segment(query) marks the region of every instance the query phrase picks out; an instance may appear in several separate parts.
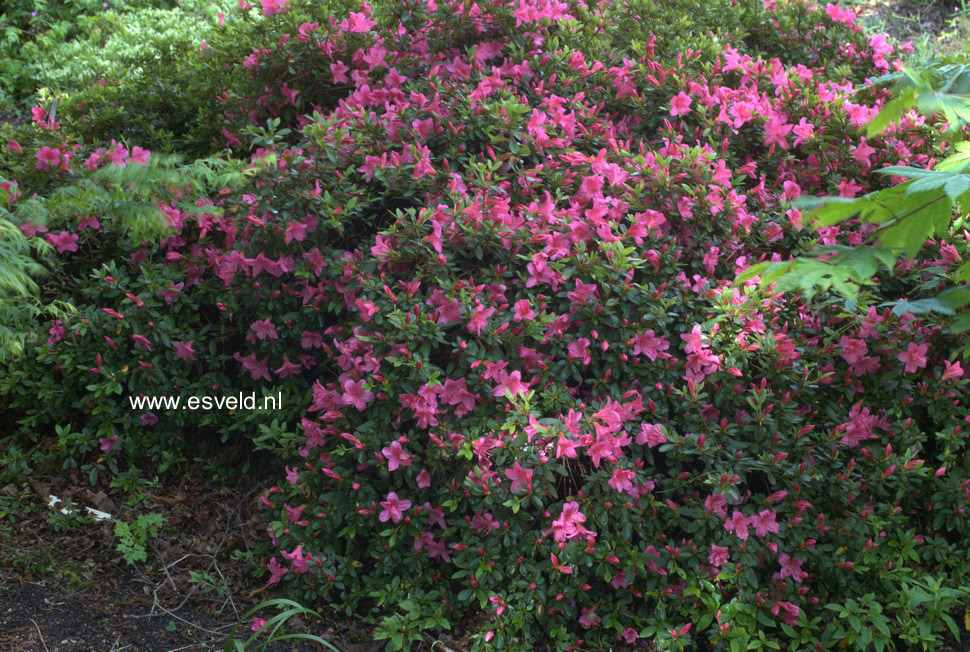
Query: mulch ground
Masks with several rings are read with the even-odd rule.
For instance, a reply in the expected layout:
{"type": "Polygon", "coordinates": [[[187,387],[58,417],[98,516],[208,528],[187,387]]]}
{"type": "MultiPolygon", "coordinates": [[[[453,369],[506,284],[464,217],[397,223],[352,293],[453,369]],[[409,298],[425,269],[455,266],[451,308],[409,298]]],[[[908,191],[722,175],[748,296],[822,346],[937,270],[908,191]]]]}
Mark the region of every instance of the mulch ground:
{"type": "Polygon", "coordinates": [[[922,51],[932,51],[938,54],[950,55],[965,54],[970,46],[970,13],[962,13],[960,0],[915,0],[854,0],[843,4],[861,6],[863,10],[860,17],[862,24],[876,31],[884,31],[902,43],[912,41],[922,51]]]}
{"type": "MultiPolygon", "coordinates": [[[[119,507],[124,496],[89,490],[62,478],[0,488],[3,521],[0,525],[0,650],[15,652],[196,652],[220,650],[241,616],[258,603],[276,596],[265,590],[264,580],[249,577],[246,556],[256,546],[259,483],[235,488],[205,486],[194,480],[146,497],[131,514],[119,507]],[[157,512],[165,516],[166,524],[160,536],[147,542],[147,562],[128,565],[117,550],[113,521],[67,522],[46,505],[50,494],[115,515],[121,512],[130,523],[137,513],[157,512]]],[[[384,646],[371,643],[368,628],[359,621],[326,617],[312,631],[349,652],[375,652],[384,646]]],[[[271,650],[315,650],[324,648],[308,644],[303,647],[277,646],[271,650]]],[[[295,628],[305,632],[309,623],[294,621],[295,628]]]]}

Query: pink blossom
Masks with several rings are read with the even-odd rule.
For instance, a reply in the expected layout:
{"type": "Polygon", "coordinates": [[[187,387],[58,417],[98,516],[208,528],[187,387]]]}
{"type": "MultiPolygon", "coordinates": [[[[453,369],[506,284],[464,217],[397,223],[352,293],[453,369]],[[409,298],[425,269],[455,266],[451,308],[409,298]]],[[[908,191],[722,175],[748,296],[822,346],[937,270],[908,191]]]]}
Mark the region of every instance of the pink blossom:
{"type": "Polygon", "coordinates": [[[633,337],[633,355],[644,355],[653,362],[664,353],[669,347],[669,342],[662,336],[657,336],[651,328],[642,334],[638,334],[633,337]]]}
{"type": "Polygon", "coordinates": [[[637,436],[636,443],[640,445],[646,444],[650,449],[668,441],[659,424],[642,423],[640,432],[637,436]]]}
{"type": "Polygon", "coordinates": [[[633,483],[635,476],[634,472],[626,469],[615,469],[612,475],[608,481],[609,486],[618,492],[624,492],[633,493],[634,488],[633,483]]]}
{"type": "Polygon", "coordinates": [[[385,447],[381,450],[388,462],[388,471],[394,471],[400,468],[405,468],[411,465],[412,461],[411,457],[403,448],[399,440],[395,440],[389,446],[385,447]]]}
{"type": "Polygon", "coordinates": [[[61,154],[60,150],[46,146],[42,146],[36,155],[36,168],[43,171],[47,171],[52,167],[58,166],[61,160],[61,154]]]}
{"type": "Polygon", "coordinates": [[[784,579],[790,577],[797,583],[800,583],[810,575],[801,569],[802,560],[793,558],[784,553],[780,553],[778,559],[781,569],[777,575],[778,579],[784,579]]]}
{"type": "Polygon", "coordinates": [[[253,321],[250,327],[251,329],[259,340],[274,340],[278,339],[278,334],[276,329],[270,319],[253,321]]]}
{"type": "Polygon", "coordinates": [[[267,565],[267,568],[270,573],[270,577],[268,581],[268,586],[273,586],[279,583],[282,578],[289,570],[280,566],[275,557],[272,557],[267,565]]]}
{"type": "Polygon", "coordinates": [[[488,319],[495,313],[495,307],[490,307],[486,309],[483,305],[479,304],[474,310],[467,326],[468,331],[480,337],[487,324],[488,319]]]}
{"type": "Polygon", "coordinates": [[[761,512],[749,518],[749,525],[753,526],[756,535],[761,538],[765,537],[770,533],[779,533],[779,526],[776,520],[776,512],[773,510],[762,510],[761,512]]]}
{"type": "Polygon", "coordinates": [[[374,398],[374,394],[367,389],[365,381],[361,380],[356,381],[352,380],[345,380],[342,385],[343,389],[342,400],[344,405],[353,406],[359,411],[363,411],[366,407],[374,398]]]}
{"type": "Polygon", "coordinates": [[[366,13],[360,12],[351,12],[348,18],[340,23],[340,30],[355,33],[361,33],[370,31],[378,24],[369,18],[366,13]]]}
{"type": "Polygon", "coordinates": [[[942,381],[959,379],[963,377],[964,371],[959,361],[952,363],[949,361],[944,361],[945,368],[941,378],[942,381]]]}
{"type": "Polygon", "coordinates": [[[263,379],[270,382],[272,379],[269,373],[268,363],[266,358],[258,360],[255,354],[251,354],[244,356],[237,352],[233,356],[239,363],[243,365],[244,369],[249,372],[251,376],[254,380],[263,379]]]}
{"type": "Polygon", "coordinates": [[[906,373],[912,373],[916,372],[918,368],[922,368],[926,366],[927,362],[926,354],[929,348],[929,344],[917,344],[910,341],[906,351],[899,354],[898,359],[906,365],[904,369],[906,373]]]}
{"type": "Polygon", "coordinates": [[[384,508],[379,514],[379,521],[384,522],[390,521],[397,523],[403,520],[403,512],[407,510],[412,506],[409,500],[400,499],[395,492],[389,492],[384,500],[379,504],[384,508]]]}
{"type": "Polygon", "coordinates": [[[708,562],[715,568],[719,568],[729,561],[729,549],[725,546],[718,546],[712,543],[708,555],[708,562]]]}
{"type": "Polygon", "coordinates": [[[79,236],[76,234],[72,234],[67,231],[62,231],[57,234],[47,234],[44,239],[53,246],[59,254],[63,254],[67,252],[75,252],[79,249],[77,243],[79,236]]]}
{"type": "Polygon", "coordinates": [[[691,97],[682,91],[671,100],[671,104],[670,115],[675,117],[690,113],[691,97]]]}
{"type": "Polygon", "coordinates": [[[147,163],[151,152],[138,146],[134,146],[131,151],[128,161],[136,164],[143,165],[147,163]]]}
{"type": "Polygon", "coordinates": [[[421,489],[428,489],[431,485],[431,478],[430,474],[426,469],[422,469],[416,477],[416,482],[417,486],[421,489]]]}
{"type": "Polygon", "coordinates": [[[523,468],[517,460],[511,469],[506,469],[505,476],[511,481],[510,492],[514,492],[520,487],[526,487],[528,491],[531,491],[532,485],[533,469],[523,468]]]}
{"type": "Polygon", "coordinates": [[[788,149],[787,135],[793,130],[793,125],[783,123],[778,116],[772,116],[764,126],[765,135],[764,144],[768,146],[776,144],[783,149],[788,149]]]}
{"type": "Polygon", "coordinates": [[[261,0],[261,5],[264,17],[268,17],[277,14],[284,13],[288,8],[287,0],[261,0]]]}
{"type": "Polygon", "coordinates": [[[748,529],[749,519],[743,516],[743,514],[739,511],[735,510],[730,518],[726,519],[724,523],[725,529],[729,532],[734,532],[739,539],[744,540],[748,540],[748,529]]]}
{"type": "Polygon", "coordinates": [[[513,321],[525,321],[535,319],[535,314],[528,300],[519,300],[514,304],[513,309],[514,310],[513,317],[513,321]]]}
{"type": "Polygon", "coordinates": [[[505,392],[509,391],[513,396],[517,396],[528,391],[528,384],[522,382],[521,372],[517,370],[507,373],[503,371],[499,372],[498,385],[493,391],[493,396],[498,397],[504,396],[505,392]]]}
{"type": "Polygon", "coordinates": [[[685,352],[689,354],[698,353],[706,347],[706,336],[702,333],[701,326],[696,323],[689,334],[684,334],[680,335],[681,340],[687,343],[685,347],[685,352]]]}

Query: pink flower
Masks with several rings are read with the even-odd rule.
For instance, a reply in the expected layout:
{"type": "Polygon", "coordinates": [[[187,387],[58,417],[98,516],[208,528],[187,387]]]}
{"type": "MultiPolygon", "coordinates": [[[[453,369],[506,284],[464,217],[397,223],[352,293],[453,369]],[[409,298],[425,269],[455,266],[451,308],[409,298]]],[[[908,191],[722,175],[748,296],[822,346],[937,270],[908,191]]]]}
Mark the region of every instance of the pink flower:
{"type": "Polygon", "coordinates": [[[729,549],[725,546],[719,546],[712,544],[708,554],[708,561],[714,568],[718,568],[728,562],[729,558],[729,549]]]}
{"type": "Polygon", "coordinates": [[[650,449],[668,441],[659,424],[653,424],[643,423],[640,432],[637,436],[636,443],[641,445],[646,444],[650,449]]]}
{"type": "Polygon", "coordinates": [[[333,78],[333,82],[337,84],[344,83],[348,83],[349,79],[346,74],[351,69],[341,61],[337,61],[330,64],[330,68],[333,78]]]}
{"type": "Polygon", "coordinates": [[[119,435],[114,435],[109,438],[103,437],[99,437],[100,449],[105,452],[109,452],[114,449],[119,439],[119,435]]]}
{"type": "Polygon", "coordinates": [[[517,322],[522,321],[531,320],[535,318],[535,314],[528,300],[518,300],[513,307],[513,320],[517,322]]]}
{"type": "Polygon", "coordinates": [[[842,336],[840,342],[842,350],[841,357],[849,364],[854,366],[868,354],[867,344],[864,340],[851,338],[847,336],[842,336]]]}
{"type": "Polygon", "coordinates": [[[510,492],[514,492],[520,487],[524,486],[531,492],[532,484],[533,470],[524,468],[516,461],[512,469],[506,469],[505,476],[511,481],[510,492]]]}
{"type": "Polygon", "coordinates": [[[814,125],[808,122],[806,118],[801,117],[798,124],[793,127],[793,132],[796,137],[793,143],[796,147],[802,143],[813,138],[815,134],[814,131],[814,125]]]}
{"type": "Polygon", "coordinates": [[[790,577],[797,583],[801,583],[804,579],[808,577],[808,573],[802,570],[801,567],[803,560],[793,558],[784,553],[780,553],[778,559],[781,569],[777,575],[778,579],[784,579],[790,577]]]}
{"type": "Polygon", "coordinates": [[[580,360],[582,364],[587,365],[591,363],[590,349],[589,351],[590,341],[588,338],[579,338],[579,339],[567,345],[567,359],[572,360],[580,360]]]}
{"type": "Polygon", "coordinates": [[[622,493],[623,492],[633,493],[634,488],[633,483],[635,476],[634,472],[626,469],[615,469],[611,477],[608,481],[608,485],[615,490],[622,493]]]}
{"type": "Polygon", "coordinates": [[[355,381],[346,379],[343,383],[343,389],[342,400],[344,405],[353,406],[359,411],[363,411],[369,402],[374,398],[374,394],[367,390],[364,380],[355,381]]]}
{"type": "Polygon", "coordinates": [[[591,608],[582,608],[580,617],[578,621],[584,628],[589,629],[596,627],[601,621],[601,617],[595,613],[595,607],[591,608]]]}
{"type": "Polygon", "coordinates": [[[765,133],[764,144],[768,146],[776,144],[783,149],[788,149],[787,134],[792,131],[793,125],[782,123],[778,116],[772,116],[764,126],[765,133]]]}
{"type": "Polygon", "coordinates": [[[748,540],[748,526],[749,520],[739,511],[735,510],[730,518],[725,520],[724,525],[725,529],[729,532],[734,532],[739,539],[744,540],[748,540]]]}
{"type": "Polygon", "coordinates": [[[576,450],[582,445],[578,443],[561,436],[560,437],[557,442],[556,451],[556,458],[560,459],[564,457],[574,459],[578,456],[576,450]]]}
{"type": "Polygon", "coordinates": [[[669,342],[662,336],[656,336],[653,330],[651,329],[642,334],[638,334],[633,337],[633,351],[634,355],[644,355],[653,362],[669,348],[669,342]]]}
{"type": "Polygon", "coordinates": [[[411,457],[403,448],[400,441],[394,440],[389,447],[384,447],[381,452],[388,461],[388,471],[394,471],[400,468],[405,468],[411,465],[412,461],[411,457]]]}
{"type": "Polygon", "coordinates": [[[137,146],[134,146],[131,151],[128,161],[137,164],[142,165],[147,164],[151,151],[137,146]]]}
{"type": "Polygon", "coordinates": [[[514,396],[525,393],[528,389],[528,384],[523,383],[521,379],[521,372],[517,370],[510,373],[503,371],[499,372],[498,385],[493,392],[493,396],[502,398],[507,390],[514,396]]]}
{"type": "Polygon", "coordinates": [[[726,511],[727,501],[725,496],[718,493],[714,493],[707,497],[704,502],[705,510],[709,515],[716,515],[722,518],[726,518],[726,511]]]}
{"type": "Polygon", "coordinates": [[[99,219],[95,216],[82,216],[79,221],[78,232],[88,229],[95,231],[100,230],[100,224],[99,219]]]}
{"type": "Polygon", "coordinates": [[[131,336],[136,344],[142,346],[149,351],[151,351],[151,347],[150,342],[146,336],[138,334],[131,336]]]}
{"type": "Polygon", "coordinates": [[[958,379],[963,378],[964,372],[959,361],[954,363],[948,361],[944,361],[945,369],[941,377],[943,381],[954,379],[958,379]]]}
{"type": "Polygon", "coordinates": [[[57,234],[49,234],[45,235],[45,240],[53,246],[59,254],[63,254],[67,252],[74,252],[78,251],[78,235],[69,233],[68,231],[62,231],[57,234]]]}
{"type": "Polygon", "coordinates": [[[287,10],[288,6],[287,0],[261,0],[261,5],[264,17],[268,17],[272,15],[283,13],[287,10]]]}
{"type": "Polygon", "coordinates": [[[571,501],[564,504],[559,518],[553,521],[551,531],[556,542],[563,542],[578,538],[585,538],[590,539],[596,535],[582,526],[586,519],[585,515],[580,511],[578,502],[571,501]]]}
{"type": "Polygon", "coordinates": [[[278,333],[270,319],[254,321],[251,325],[251,329],[259,340],[274,340],[278,339],[278,333]]]}
{"type": "Polygon", "coordinates": [[[779,526],[776,520],[776,512],[773,510],[763,510],[749,519],[749,524],[754,527],[755,533],[758,537],[762,538],[766,537],[769,533],[779,533],[779,526]]]}
{"type": "Polygon", "coordinates": [[[689,334],[684,334],[680,335],[681,340],[687,343],[685,347],[685,352],[689,354],[698,353],[706,347],[704,340],[706,340],[706,336],[702,333],[701,326],[696,323],[689,334]]]}
{"type": "Polygon", "coordinates": [[[284,241],[286,245],[293,241],[301,242],[306,238],[307,226],[302,222],[291,222],[286,227],[284,235],[284,241]]]}
{"type": "Polygon", "coordinates": [[[431,478],[430,474],[426,469],[422,469],[419,473],[416,478],[416,482],[417,486],[421,489],[428,489],[431,485],[431,478]]]}
{"type": "Polygon", "coordinates": [[[376,304],[358,299],[356,303],[362,320],[366,323],[369,323],[380,310],[376,304]]]}
{"type": "Polygon", "coordinates": [[[55,167],[59,165],[61,160],[61,154],[60,150],[46,146],[42,146],[36,155],[36,168],[43,171],[48,171],[51,167],[55,167]]]}
{"type": "Polygon", "coordinates": [[[403,512],[407,510],[411,507],[411,501],[400,499],[395,492],[389,492],[384,500],[379,504],[384,508],[379,514],[379,521],[384,522],[390,521],[397,523],[403,520],[403,512]]]}
{"type": "Polygon", "coordinates": [[[120,167],[126,167],[126,159],[129,153],[122,143],[118,143],[112,139],[112,148],[108,152],[108,157],[111,162],[112,163],[120,167]]]}
{"type": "Polygon", "coordinates": [[[671,100],[671,104],[670,115],[675,117],[689,113],[692,100],[689,95],[682,91],[671,100]]]}
{"type": "Polygon", "coordinates": [[[910,342],[906,351],[899,354],[898,359],[905,364],[905,373],[914,373],[919,368],[925,367],[927,363],[927,359],[926,354],[929,348],[929,344],[918,344],[910,342]]]}
{"type": "Polygon", "coordinates": [[[798,620],[800,609],[797,605],[787,601],[783,601],[774,604],[771,608],[771,613],[774,615],[778,615],[790,626],[795,625],[798,620]]]}
{"type": "Polygon", "coordinates": [[[340,23],[340,29],[343,31],[358,33],[368,32],[378,24],[369,18],[364,12],[351,12],[348,18],[340,23]]]}
{"type": "Polygon", "coordinates": [[[495,307],[490,307],[486,309],[483,305],[479,304],[474,311],[467,326],[468,331],[478,336],[480,336],[485,327],[490,316],[495,313],[495,307]]]}
{"type": "Polygon", "coordinates": [[[289,570],[280,566],[275,557],[272,557],[267,565],[267,568],[271,575],[268,581],[268,586],[273,586],[279,583],[282,578],[289,570]]]}
{"type": "Polygon", "coordinates": [[[273,380],[271,378],[266,357],[258,361],[255,354],[251,354],[244,356],[237,352],[233,356],[239,363],[243,365],[244,369],[249,372],[254,380],[262,378],[267,381],[273,380]]]}

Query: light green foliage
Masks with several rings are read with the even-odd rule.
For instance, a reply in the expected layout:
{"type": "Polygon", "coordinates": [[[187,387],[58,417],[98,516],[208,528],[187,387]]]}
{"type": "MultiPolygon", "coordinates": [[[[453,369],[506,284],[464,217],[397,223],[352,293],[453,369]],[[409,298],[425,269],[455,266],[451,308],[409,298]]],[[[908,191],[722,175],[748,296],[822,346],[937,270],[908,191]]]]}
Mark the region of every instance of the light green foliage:
{"type": "Polygon", "coordinates": [[[875,79],[874,83],[894,82],[894,97],[867,126],[868,135],[873,136],[883,133],[891,123],[900,119],[909,110],[915,108],[925,115],[942,114],[949,124],[948,131],[955,132],[970,122],[970,103],[966,100],[970,92],[970,61],[960,58],[949,57],[933,60],[918,66],[907,66],[903,70],[875,79]]]}
{"type": "Polygon", "coordinates": [[[38,263],[34,256],[51,249],[47,243],[39,239],[27,239],[15,223],[11,220],[13,216],[2,206],[5,190],[0,187],[0,362],[23,351],[26,325],[42,311],[36,296],[38,287],[35,279],[45,272],[43,266],[38,263]]]}
{"type": "Polygon", "coordinates": [[[133,565],[136,561],[144,562],[148,559],[145,545],[149,537],[156,538],[164,524],[164,518],[160,513],[141,514],[130,524],[120,520],[115,522],[115,535],[118,541],[116,548],[123,557],[128,565],[133,565]]]}
{"type": "MultiPolygon", "coordinates": [[[[30,222],[42,226],[64,219],[73,221],[80,215],[99,214],[104,227],[116,222],[118,230],[136,241],[163,237],[169,229],[159,208],[159,199],[163,199],[190,218],[199,214],[201,210],[195,203],[179,200],[175,189],[190,189],[197,193],[208,187],[228,187],[244,180],[241,163],[230,159],[199,159],[186,166],[178,156],[152,155],[146,165],[108,166],[92,172],[85,171],[71,182],[58,187],[47,196],[19,200],[11,206],[6,200],[10,192],[0,185],[0,361],[20,355],[29,339],[41,339],[36,324],[47,319],[60,319],[76,311],[70,303],[59,300],[45,302],[40,299],[37,280],[46,274],[46,267],[40,262],[53,255],[53,248],[42,238],[26,238],[18,225],[30,222]]],[[[204,211],[216,215],[220,209],[210,206],[204,211]]]]}
{"type": "Polygon", "coordinates": [[[166,53],[183,53],[198,48],[206,33],[217,22],[217,13],[226,11],[231,4],[225,0],[190,0],[175,9],[147,8],[132,12],[110,11],[79,18],[80,36],[70,41],[58,40],[56,34],[40,38],[26,49],[25,54],[32,60],[31,72],[39,88],[61,91],[75,89],[103,78],[110,82],[139,76],[143,73],[145,63],[166,53]]]}

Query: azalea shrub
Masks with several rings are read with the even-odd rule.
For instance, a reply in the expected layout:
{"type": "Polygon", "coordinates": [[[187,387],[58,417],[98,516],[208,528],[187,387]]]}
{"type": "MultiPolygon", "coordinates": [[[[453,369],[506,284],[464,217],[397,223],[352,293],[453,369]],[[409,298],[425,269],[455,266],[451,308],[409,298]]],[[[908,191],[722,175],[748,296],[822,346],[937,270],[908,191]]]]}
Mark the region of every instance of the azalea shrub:
{"type": "Polygon", "coordinates": [[[858,245],[873,228],[851,220],[815,233],[793,202],[804,194],[853,196],[894,182],[875,170],[895,163],[929,167],[949,149],[937,118],[909,112],[872,139],[862,129],[888,97],[864,81],[898,66],[894,44],[862,32],[849,9],[784,1],[724,3],[724,29],[704,11],[689,21],[651,21],[690,4],[633,2],[602,6],[557,1],[310,4],[268,0],[224,15],[225,29],[251,35],[238,59],[213,46],[218,110],[205,124],[223,157],[166,166],[150,143],[92,140],[39,105],[23,140],[6,142],[4,208],[26,237],[49,243],[42,292],[68,299],[78,313],[42,324],[0,379],[4,420],[19,442],[37,442],[95,479],[131,464],[172,469],[195,449],[218,455],[227,443],[272,451],[285,462],[285,476],[265,494],[267,582],[306,604],[321,602],[371,618],[395,650],[444,629],[465,631],[474,649],[598,649],[656,643],[672,649],[937,647],[960,632],[952,616],[969,603],[966,512],[970,494],[970,384],[943,319],[890,309],[882,303],[918,293],[942,269],[953,269],[969,254],[965,231],[929,243],[888,282],[865,289],[853,303],[826,292],[809,301],[780,293],[757,277],[735,284],[736,275],[757,262],[780,261],[816,245],[858,245]],[[233,394],[240,391],[283,395],[282,411],[246,413],[131,410],[130,396],[233,394]]]}

